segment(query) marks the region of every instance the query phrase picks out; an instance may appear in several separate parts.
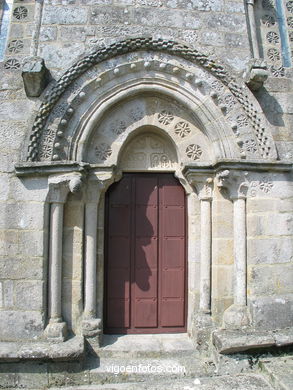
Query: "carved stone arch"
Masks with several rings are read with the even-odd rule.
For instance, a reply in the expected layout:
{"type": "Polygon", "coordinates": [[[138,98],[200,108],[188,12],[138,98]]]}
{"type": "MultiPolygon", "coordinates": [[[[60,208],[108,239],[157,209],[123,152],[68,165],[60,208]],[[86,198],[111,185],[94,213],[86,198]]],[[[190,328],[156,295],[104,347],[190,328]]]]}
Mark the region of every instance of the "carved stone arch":
{"type": "Polygon", "coordinates": [[[214,114],[206,109],[206,105],[202,107],[186,95],[182,94],[178,91],[170,89],[170,85],[166,86],[152,78],[152,85],[135,82],[136,86],[130,85],[129,89],[124,86],[123,91],[115,94],[112,98],[92,107],[83,120],[79,121],[69,152],[70,159],[98,164],[103,162],[116,165],[120,149],[128,137],[139,128],[150,126],[158,129],[170,137],[176,149],[180,162],[185,165],[195,161],[205,162],[210,164],[221,158],[238,158],[237,145],[233,144],[234,138],[231,129],[227,130],[214,114]],[[96,161],[92,147],[100,149],[108,149],[108,158],[104,156],[96,161]],[[194,146],[194,153],[191,153],[192,145],[194,146]],[[194,155],[196,148],[200,152],[194,155]]]}
{"type": "Polygon", "coordinates": [[[30,138],[27,157],[29,161],[46,160],[82,160],[81,155],[75,152],[79,143],[81,147],[85,145],[80,130],[90,126],[94,128],[98,123],[93,123],[100,108],[105,111],[111,106],[111,98],[128,88],[126,95],[135,94],[135,82],[141,82],[139,88],[145,83],[145,91],[163,88],[162,95],[176,96],[176,100],[192,112],[194,122],[209,138],[213,144],[215,155],[214,162],[223,158],[257,160],[277,158],[276,149],[271,134],[270,127],[263,114],[259,105],[242,80],[238,79],[231,71],[205,55],[184,45],[175,42],[149,38],[137,38],[123,41],[98,50],[73,65],[47,94],[35,120],[30,138]]]}

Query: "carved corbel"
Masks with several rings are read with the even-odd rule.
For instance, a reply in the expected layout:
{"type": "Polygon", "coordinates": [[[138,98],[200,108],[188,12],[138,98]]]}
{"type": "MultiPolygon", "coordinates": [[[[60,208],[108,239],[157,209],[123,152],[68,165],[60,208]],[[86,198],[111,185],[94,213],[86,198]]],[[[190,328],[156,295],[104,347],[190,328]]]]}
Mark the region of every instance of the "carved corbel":
{"type": "Polygon", "coordinates": [[[249,184],[248,177],[248,173],[246,172],[231,171],[227,170],[223,170],[216,174],[216,184],[221,192],[224,188],[228,192],[229,196],[232,200],[237,199],[246,198],[250,183],[249,184]]]}
{"type": "Polygon", "coordinates": [[[244,74],[244,78],[245,82],[252,91],[256,91],[259,90],[267,79],[269,75],[268,69],[266,64],[264,60],[255,58],[250,61],[244,74]]]}
{"type": "Polygon", "coordinates": [[[48,180],[49,188],[49,203],[65,203],[69,192],[76,193],[80,191],[82,186],[82,174],[78,173],[63,175],[58,175],[50,176],[48,180]]]}
{"type": "Polygon", "coordinates": [[[194,172],[189,172],[185,175],[189,183],[195,190],[200,200],[212,200],[213,192],[214,179],[212,175],[211,174],[194,172]]]}
{"type": "Polygon", "coordinates": [[[28,97],[39,97],[42,93],[48,84],[50,80],[50,73],[45,64],[44,59],[36,56],[32,57],[28,57],[24,59],[22,69],[22,76],[24,84],[25,92],[28,97]]]}

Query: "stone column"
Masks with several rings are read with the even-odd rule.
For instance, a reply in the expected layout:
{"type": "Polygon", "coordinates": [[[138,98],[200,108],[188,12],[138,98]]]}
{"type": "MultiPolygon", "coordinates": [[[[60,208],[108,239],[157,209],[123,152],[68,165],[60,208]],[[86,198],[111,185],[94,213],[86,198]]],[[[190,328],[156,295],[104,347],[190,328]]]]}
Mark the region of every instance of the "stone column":
{"type": "Polygon", "coordinates": [[[246,256],[247,252],[246,247],[246,200],[244,196],[239,196],[241,197],[233,199],[233,206],[234,236],[234,265],[235,279],[234,283],[235,288],[234,295],[234,304],[244,306],[247,304],[247,298],[246,269],[247,271],[246,256]]]}
{"type": "Polygon", "coordinates": [[[208,343],[212,329],[211,308],[211,280],[212,258],[212,218],[211,207],[213,188],[213,177],[208,177],[209,173],[199,172],[190,169],[187,173],[186,176],[189,182],[194,188],[200,201],[200,275],[199,290],[200,294],[199,301],[199,311],[193,315],[191,333],[194,338],[202,350],[207,349],[208,347],[208,343]]]}
{"type": "Polygon", "coordinates": [[[188,181],[196,190],[198,197],[200,200],[200,207],[201,211],[200,220],[201,231],[200,246],[200,298],[199,307],[201,312],[205,314],[210,314],[211,310],[210,304],[211,302],[211,262],[212,254],[211,250],[212,246],[212,224],[211,207],[213,183],[213,178],[202,174],[202,173],[193,172],[189,171],[187,174],[188,181]]]}
{"type": "Polygon", "coordinates": [[[256,28],[255,17],[255,13],[254,8],[255,0],[246,0],[247,6],[247,13],[249,25],[250,34],[251,38],[252,50],[252,57],[258,59],[260,58],[259,46],[258,44],[256,28]]]}
{"type": "Polygon", "coordinates": [[[211,198],[201,198],[201,242],[200,273],[200,302],[199,307],[201,312],[208,314],[210,314],[211,310],[211,253],[212,235],[211,204],[211,198]]]}
{"type": "Polygon", "coordinates": [[[249,185],[247,178],[247,173],[239,172],[230,172],[227,170],[220,172],[217,176],[217,184],[220,189],[226,188],[229,192],[230,198],[233,202],[234,245],[234,277],[233,284],[234,288],[233,297],[233,304],[224,312],[223,321],[224,328],[229,328],[236,329],[241,328],[250,324],[250,318],[247,306],[247,249],[246,212],[246,197],[249,185]]]}
{"type": "Polygon", "coordinates": [[[101,332],[101,319],[97,317],[97,242],[98,220],[98,209],[101,196],[113,181],[112,176],[112,172],[96,172],[90,177],[86,191],[87,195],[85,209],[85,253],[84,257],[85,277],[85,288],[84,292],[85,296],[85,301],[82,325],[82,332],[85,337],[96,337],[98,343],[101,332]]]}
{"type": "Polygon", "coordinates": [[[45,332],[47,338],[53,341],[64,341],[67,334],[67,326],[62,317],[62,276],[63,232],[63,215],[64,207],[69,191],[76,192],[80,187],[80,176],[67,176],[62,176],[49,178],[49,185],[50,191],[49,195],[50,207],[50,221],[49,244],[49,268],[48,291],[48,314],[49,322],[45,332]]]}

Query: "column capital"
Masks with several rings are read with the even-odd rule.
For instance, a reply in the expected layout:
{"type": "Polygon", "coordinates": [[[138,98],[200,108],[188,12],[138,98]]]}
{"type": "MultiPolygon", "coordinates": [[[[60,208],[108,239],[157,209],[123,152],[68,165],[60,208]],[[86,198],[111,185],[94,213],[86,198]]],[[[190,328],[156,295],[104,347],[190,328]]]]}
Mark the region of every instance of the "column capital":
{"type": "Polygon", "coordinates": [[[112,169],[110,170],[95,170],[89,175],[87,188],[86,191],[86,196],[87,202],[93,202],[93,203],[97,202],[101,194],[107,190],[110,185],[118,178],[114,176],[114,173],[112,169]]]}
{"type": "Polygon", "coordinates": [[[197,194],[200,200],[212,200],[214,183],[214,178],[212,174],[203,173],[199,172],[189,172],[185,175],[188,181],[193,188],[195,188],[197,194]]]}
{"type": "Polygon", "coordinates": [[[78,173],[74,173],[62,175],[53,175],[48,178],[49,192],[49,201],[52,203],[65,203],[69,192],[76,193],[81,189],[82,181],[82,174],[77,172],[78,173]]]}
{"type": "Polygon", "coordinates": [[[217,187],[221,190],[226,189],[229,195],[230,199],[234,200],[237,199],[246,199],[250,183],[248,179],[248,172],[238,171],[226,170],[222,170],[224,171],[219,171],[216,175],[216,181],[217,187]]]}

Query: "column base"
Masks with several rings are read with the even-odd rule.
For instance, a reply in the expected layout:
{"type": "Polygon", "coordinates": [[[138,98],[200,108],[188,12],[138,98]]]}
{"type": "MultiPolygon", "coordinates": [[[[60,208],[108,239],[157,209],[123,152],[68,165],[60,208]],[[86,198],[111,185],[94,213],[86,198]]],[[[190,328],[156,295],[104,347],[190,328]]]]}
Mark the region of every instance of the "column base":
{"type": "Polygon", "coordinates": [[[242,329],[242,328],[250,326],[251,322],[249,311],[247,306],[245,305],[239,305],[233,304],[224,312],[223,319],[223,324],[222,328],[227,329],[242,329]]]}
{"type": "Polygon", "coordinates": [[[82,322],[82,333],[84,337],[89,338],[94,338],[97,343],[100,344],[101,340],[101,335],[102,331],[101,326],[101,319],[93,318],[91,319],[84,319],[82,322]]]}
{"type": "Polygon", "coordinates": [[[67,336],[67,326],[66,322],[52,322],[47,325],[47,326],[45,330],[45,335],[48,340],[52,342],[64,342],[67,336]]]}
{"type": "Polygon", "coordinates": [[[209,351],[211,334],[214,329],[214,325],[210,313],[199,312],[194,315],[192,323],[192,329],[191,334],[192,338],[196,344],[197,348],[200,352],[205,353],[209,351]]]}

